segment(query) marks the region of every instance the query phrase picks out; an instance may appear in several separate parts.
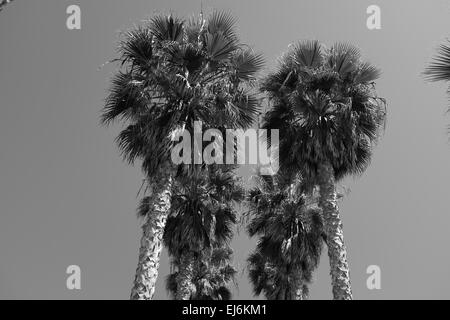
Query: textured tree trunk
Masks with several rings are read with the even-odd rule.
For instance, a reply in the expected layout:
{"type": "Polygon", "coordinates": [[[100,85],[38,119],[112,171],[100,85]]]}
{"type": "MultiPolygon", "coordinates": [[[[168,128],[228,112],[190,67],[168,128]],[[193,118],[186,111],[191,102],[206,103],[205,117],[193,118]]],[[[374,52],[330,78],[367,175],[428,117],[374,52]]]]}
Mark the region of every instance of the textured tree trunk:
{"type": "Polygon", "coordinates": [[[177,285],[176,300],[190,300],[191,296],[195,294],[195,287],[193,283],[194,272],[195,266],[195,257],[193,252],[189,251],[190,252],[183,253],[180,262],[177,279],[177,285]]]}
{"type": "Polygon", "coordinates": [[[171,203],[171,199],[172,177],[166,173],[166,177],[160,177],[153,186],[152,198],[150,211],[147,215],[146,220],[142,228],[143,232],[140,245],[139,258],[136,274],[131,293],[131,300],[151,300],[154,294],[158,273],[161,252],[163,247],[162,240],[167,219],[171,203]]]}
{"type": "Polygon", "coordinates": [[[297,282],[296,285],[295,290],[293,296],[291,300],[306,300],[304,299],[305,297],[303,291],[303,284],[301,282],[297,282]]]}
{"type": "Polygon", "coordinates": [[[309,289],[307,285],[305,284],[303,284],[302,293],[302,300],[309,300],[309,289]]]}
{"type": "Polygon", "coordinates": [[[319,205],[323,211],[324,226],[330,264],[330,271],[332,282],[333,300],[352,300],[352,295],[346,249],[344,244],[343,227],[340,217],[337,202],[337,195],[333,169],[330,163],[326,163],[319,166],[318,171],[318,182],[320,190],[320,194],[319,205]]]}
{"type": "Polygon", "coordinates": [[[293,287],[292,294],[290,300],[309,300],[308,289],[304,282],[301,278],[301,271],[299,271],[294,275],[292,289],[293,287]]]}

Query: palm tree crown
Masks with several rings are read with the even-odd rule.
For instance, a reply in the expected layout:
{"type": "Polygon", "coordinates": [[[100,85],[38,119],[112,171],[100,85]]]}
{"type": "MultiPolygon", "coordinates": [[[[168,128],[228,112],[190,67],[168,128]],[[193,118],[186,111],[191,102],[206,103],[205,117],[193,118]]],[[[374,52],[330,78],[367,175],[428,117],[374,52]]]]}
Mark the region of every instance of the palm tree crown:
{"type": "Polygon", "coordinates": [[[438,50],[438,53],[434,60],[427,68],[425,72],[426,77],[432,81],[450,81],[450,40],[448,44],[441,44],[438,50]]]}
{"type": "MultiPolygon", "coordinates": [[[[232,237],[236,219],[236,213],[235,204],[243,199],[244,191],[235,175],[233,166],[195,166],[187,168],[176,180],[173,187],[172,204],[163,239],[165,244],[172,259],[172,266],[178,268],[169,278],[168,290],[178,299],[227,299],[229,295],[228,285],[235,273],[235,269],[229,264],[232,252],[228,249],[228,244],[232,237]]],[[[140,211],[145,214],[149,201],[144,199],[140,211]]]]}
{"type": "Polygon", "coordinates": [[[317,41],[306,41],[293,46],[280,60],[278,70],[265,78],[261,89],[267,93],[272,103],[272,109],[264,116],[264,128],[280,129],[280,164],[287,170],[300,171],[306,176],[314,176],[317,171],[317,163],[330,162],[338,179],[350,174],[363,172],[369,164],[372,144],[376,141],[384,124],[385,116],[384,100],[377,97],[373,84],[381,72],[369,63],[361,61],[359,50],[348,44],[336,44],[327,50],[317,41]]]}
{"type": "Polygon", "coordinates": [[[323,223],[320,210],[314,204],[314,198],[308,198],[292,183],[292,179],[285,179],[279,177],[261,177],[260,182],[256,188],[252,189],[248,197],[248,201],[252,218],[247,228],[249,236],[260,236],[257,248],[248,259],[249,265],[249,275],[256,295],[263,293],[269,299],[289,300],[294,299],[306,299],[308,295],[308,285],[312,280],[312,273],[318,266],[323,244],[323,223]]]}
{"type": "Polygon", "coordinates": [[[249,88],[263,62],[261,55],[253,53],[250,49],[240,44],[234,30],[234,19],[226,13],[215,12],[208,18],[191,19],[186,21],[170,16],[156,16],[145,26],[138,27],[126,33],[125,38],[121,43],[119,48],[122,70],[115,75],[102,117],[102,123],[107,124],[119,119],[129,125],[121,132],[117,140],[126,160],[133,162],[136,158],[143,159],[144,172],[151,174],[167,161],[172,145],[171,139],[173,132],[181,128],[192,129],[195,121],[202,121],[206,127],[219,128],[245,128],[251,125],[258,108],[258,100],[249,88]]]}
{"type": "MultiPolygon", "coordinates": [[[[227,246],[214,248],[210,255],[200,255],[197,260],[194,273],[193,282],[195,285],[194,293],[191,297],[191,300],[231,300],[232,294],[230,289],[230,285],[234,280],[237,271],[231,264],[232,255],[233,251],[227,246]]],[[[176,297],[178,286],[177,281],[178,271],[175,271],[168,276],[166,280],[166,287],[172,297],[176,297]]],[[[172,262],[173,266],[178,267],[180,262],[175,257],[172,262]]]]}
{"type": "Polygon", "coordinates": [[[171,210],[164,233],[164,241],[170,255],[177,256],[186,251],[200,253],[218,246],[221,247],[231,239],[236,221],[236,211],[234,205],[242,200],[244,196],[244,191],[233,171],[234,167],[226,166],[208,166],[201,168],[197,167],[193,170],[189,170],[179,177],[174,184],[171,210]]]}

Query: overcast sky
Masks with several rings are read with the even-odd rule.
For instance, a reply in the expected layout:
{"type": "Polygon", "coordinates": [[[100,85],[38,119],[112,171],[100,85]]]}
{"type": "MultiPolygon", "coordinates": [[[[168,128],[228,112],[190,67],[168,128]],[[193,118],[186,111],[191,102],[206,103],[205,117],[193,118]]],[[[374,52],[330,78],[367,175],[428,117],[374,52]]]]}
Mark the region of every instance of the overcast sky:
{"type": "MultiPolygon", "coordinates": [[[[141,227],[135,213],[142,176],[139,168],[123,164],[113,140],[120,127],[104,128],[99,126],[99,116],[115,66],[100,66],[115,56],[115,48],[120,32],[157,12],[174,12],[183,17],[200,11],[200,0],[92,0],[15,0],[0,13],[0,299],[128,299],[137,261],[141,227]],[[67,30],[66,25],[66,7],[72,4],[80,4],[82,15],[82,30],[67,30]],[[81,266],[81,291],[69,291],[66,287],[66,267],[73,264],[81,266]]],[[[383,70],[383,74],[377,85],[378,93],[388,100],[388,121],[385,135],[376,150],[371,166],[363,176],[348,180],[343,184],[351,191],[341,204],[354,295],[356,299],[387,299],[450,298],[450,254],[448,247],[450,220],[449,210],[450,152],[446,127],[450,120],[445,114],[447,101],[445,84],[427,84],[420,75],[439,43],[450,35],[450,1],[324,0],[227,0],[217,1],[203,0],[205,11],[215,8],[228,10],[235,15],[241,39],[266,56],[267,69],[273,68],[277,57],[293,42],[303,39],[317,39],[327,44],[337,41],[348,41],[360,47],[365,57],[383,70]],[[378,3],[382,13],[382,30],[371,31],[366,28],[366,7],[378,3]],[[366,286],[368,265],[380,265],[382,274],[382,290],[369,291],[366,286]]],[[[242,231],[233,242],[239,275],[235,298],[249,299],[253,296],[244,271],[246,257],[255,245],[242,231]]],[[[324,254],[311,291],[311,299],[331,299],[328,259],[324,254]]],[[[164,281],[169,271],[167,256],[163,255],[156,298],[167,299],[164,281]]]]}

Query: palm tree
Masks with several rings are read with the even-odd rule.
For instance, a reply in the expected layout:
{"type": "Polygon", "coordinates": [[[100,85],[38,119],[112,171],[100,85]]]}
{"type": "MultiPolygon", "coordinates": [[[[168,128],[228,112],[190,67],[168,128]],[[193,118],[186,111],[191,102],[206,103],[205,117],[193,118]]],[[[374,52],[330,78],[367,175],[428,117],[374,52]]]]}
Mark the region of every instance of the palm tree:
{"type": "MultiPolygon", "coordinates": [[[[231,300],[231,295],[230,284],[234,279],[237,270],[231,265],[232,249],[227,246],[220,247],[213,248],[211,255],[201,255],[196,262],[192,282],[193,286],[190,300],[231,300]]],[[[178,288],[178,270],[169,275],[166,281],[166,285],[167,289],[173,298],[177,298],[178,288]]],[[[175,267],[179,267],[180,262],[175,259],[171,262],[175,267]]]]}
{"type": "Polygon", "coordinates": [[[334,299],[352,299],[352,295],[346,249],[344,242],[343,229],[337,203],[336,182],[348,175],[362,174],[369,165],[373,145],[378,139],[385,120],[385,101],[377,97],[374,82],[380,75],[380,71],[369,63],[362,61],[359,50],[352,45],[337,43],[327,50],[317,41],[307,41],[296,44],[282,57],[277,71],[270,74],[263,81],[262,90],[268,94],[271,104],[271,109],[264,117],[264,128],[279,129],[280,141],[279,149],[280,167],[288,171],[299,173],[319,186],[319,206],[323,211],[324,227],[330,265],[334,299]]]}
{"type": "Polygon", "coordinates": [[[15,0],[0,0],[0,12],[3,10],[6,5],[15,0]]]}
{"type": "MultiPolygon", "coordinates": [[[[195,278],[198,271],[205,268],[203,261],[213,260],[213,250],[225,247],[233,235],[233,227],[236,222],[235,204],[243,199],[244,193],[237,180],[232,167],[207,166],[202,168],[197,167],[188,171],[178,178],[174,185],[171,211],[164,234],[164,242],[178,269],[176,278],[177,288],[175,297],[179,300],[188,300],[201,294],[195,292],[199,284],[195,278]]],[[[210,267],[215,266],[211,263],[210,267]]]]}
{"type": "MultiPolygon", "coordinates": [[[[438,50],[438,53],[434,60],[427,68],[424,73],[428,81],[437,81],[450,82],[450,40],[448,44],[441,44],[438,50]]],[[[448,93],[450,94],[450,87],[449,85],[448,93]]]]}
{"type": "Polygon", "coordinates": [[[270,300],[303,300],[308,298],[308,286],[311,282],[313,271],[317,268],[322,250],[323,236],[323,223],[320,210],[315,206],[312,198],[306,198],[302,190],[297,189],[302,186],[300,182],[295,186],[292,179],[276,177],[260,177],[258,186],[250,192],[248,199],[252,219],[247,228],[249,236],[260,236],[257,248],[248,259],[250,279],[256,295],[263,293],[270,300]]]}
{"type": "Polygon", "coordinates": [[[119,47],[120,58],[116,60],[120,65],[120,70],[114,77],[102,116],[102,124],[108,124],[117,120],[127,127],[118,135],[117,142],[125,158],[130,164],[139,159],[148,182],[150,192],[148,210],[145,217],[137,270],[131,294],[131,299],[152,299],[157,277],[164,230],[171,205],[172,188],[178,169],[171,161],[170,152],[174,143],[171,138],[181,129],[192,130],[195,121],[202,121],[206,127],[220,128],[224,127],[237,128],[246,128],[250,126],[257,111],[257,101],[248,85],[254,81],[254,76],[262,64],[262,57],[239,43],[234,30],[234,20],[230,15],[215,11],[206,19],[191,19],[187,22],[172,16],[157,16],[144,26],[140,26],[126,33],[119,47]]]}

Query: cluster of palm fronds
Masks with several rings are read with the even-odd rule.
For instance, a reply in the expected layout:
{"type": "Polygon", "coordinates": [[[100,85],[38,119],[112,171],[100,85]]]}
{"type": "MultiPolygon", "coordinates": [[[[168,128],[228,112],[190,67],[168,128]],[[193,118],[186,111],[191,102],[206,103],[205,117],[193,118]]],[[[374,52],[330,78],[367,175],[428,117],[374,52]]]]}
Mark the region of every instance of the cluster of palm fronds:
{"type": "MultiPolygon", "coordinates": [[[[195,257],[195,262],[192,277],[192,283],[190,299],[193,300],[230,300],[232,296],[230,285],[235,280],[236,270],[231,263],[233,250],[227,246],[214,248],[206,254],[198,253],[195,257]]],[[[172,273],[167,277],[166,284],[167,289],[173,298],[177,298],[178,290],[180,259],[174,258],[171,263],[177,270],[172,273]]]]}
{"type": "MultiPolygon", "coordinates": [[[[244,196],[244,192],[233,171],[234,167],[222,166],[211,166],[204,168],[197,168],[184,174],[179,177],[173,187],[172,205],[170,214],[165,228],[164,243],[173,259],[172,265],[178,269],[169,279],[169,283],[177,282],[176,291],[172,290],[178,299],[225,299],[229,297],[225,292],[230,292],[227,287],[233,279],[235,271],[230,265],[232,251],[228,248],[228,244],[232,237],[236,219],[235,204],[241,202],[244,196]]],[[[172,284],[169,288],[174,288],[172,284]]]]}
{"type": "MultiPolygon", "coordinates": [[[[446,44],[441,44],[438,49],[438,53],[434,59],[426,69],[424,73],[427,80],[431,81],[450,82],[450,41],[446,44]]],[[[450,94],[450,84],[446,93],[450,94]]],[[[447,130],[450,132],[450,125],[447,130]]]]}
{"type": "Polygon", "coordinates": [[[265,116],[264,127],[268,129],[275,128],[279,129],[281,139],[279,149],[283,168],[301,173],[307,177],[315,176],[320,163],[329,162],[333,167],[337,180],[349,174],[361,174],[369,164],[372,146],[378,138],[385,121],[385,104],[383,99],[378,98],[374,89],[374,82],[380,75],[380,71],[369,63],[361,61],[360,51],[350,44],[338,43],[327,49],[317,41],[304,41],[294,46],[280,60],[278,70],[263,79],[262,90],[266,92],[272,103],[272,108],[265,116]]]}
{"type": "Polygon", "coordinates": [[[264,294],[268,300],[302,300],[308,298],[309,290],[308,286],[312,280],[312,274],[318,265],[322,249],[323,239],[323,223],[321,213],[313,196],[305,193],[298,189],[300,186],[290,179],[278,177],[266,177],[260,176],[256,187],[249,192],[248,199],[250,210],[251,220],[247,227],[248,232],[250,236],[258,236],[259,240],[256,250],[249,258],[249,276],[256,295],[264,294]]]}
{"type": "Polygon", "coordinates": [[[200,165],[194,159],[205,150],[206,144],[192,148],[192,152],[182,151],[183,164],[174,164],[171,160],[175,139],[182,130],[193,132],[196,122],[202,122],[204,130],[248,129],[258,117],[262,93],[267,99],[270,110],[263,115],[263,128],[279,130],[280,143],[270,148],[279,151],[280,172],[274,177],[260,177],[258,187],[251,191],[246,201],[250,208],[248,233],[259,238],[258,246],[249,259],[250,276],[256,294],[262,293],[269,299],[306,299],[312,274],[319,262],[323,241],[328,247],[334,299],[351,299],[349,271],[337,201],[336,183],[346,175],[362,173],[368,167],[373,145],[378,139],[385,120],[384,100],[377,97],[373,83],[381,74],[376,68],[362,60],[358,50],[349,44],[337,44],[328,49],[316,41],[301,42],[294,46],[280,60],[279,68],[262,79],[258,94],[256,76],[263,63],[262,57],[240,42],[235,31],[233,16],[222,12],[215,12],[205,18],[202,14],[186,21],[175,17],[158,15],[146,24],[127,32],[119,48],[120,71],[114,76],[102,117],[104,125],[119,119],[126,127],[116,139],[125,159],[131,163],[140,160],[148,185],[149,195],[142,202],[138,212],[145,220],[137,269],[131,299],[152,299],[158,272],[160,254],[164,243],[171,257],[173,271],[168,280],[168,289],[176,299],[230,299],[229,285],[236,271],[231,265],[229,244],[236,221],[235,204],[245,199],[233,167],[221,165],[200,165]]]}
{"type": "Polygon", "coordinates": [[[207,19],[199,18],[186,21],[170,16],[158,16],[152,19],[147,26],[141,26],[126,33],[120,46],[122,70],[114,77],[102,118],[103,123],[107,124],[117,119],[128,123],[128,127],[118,136],[118,144],[126,159],[131,162],[137,159],[143,159],[143,169],[150,176],[160,169],[162,163],[167,163],[173,143],[171,139],[174,133],[181,129],[193,130],[195,121],[202,121],[205,131],[209,128],[246,128],[250,126],[258,110],[258,101],[248,86],[254,79],[254,75],[262,65],[261,57],[239,43],[233,27],[234,21],[230,15],[215,12],[207,19]]]}

